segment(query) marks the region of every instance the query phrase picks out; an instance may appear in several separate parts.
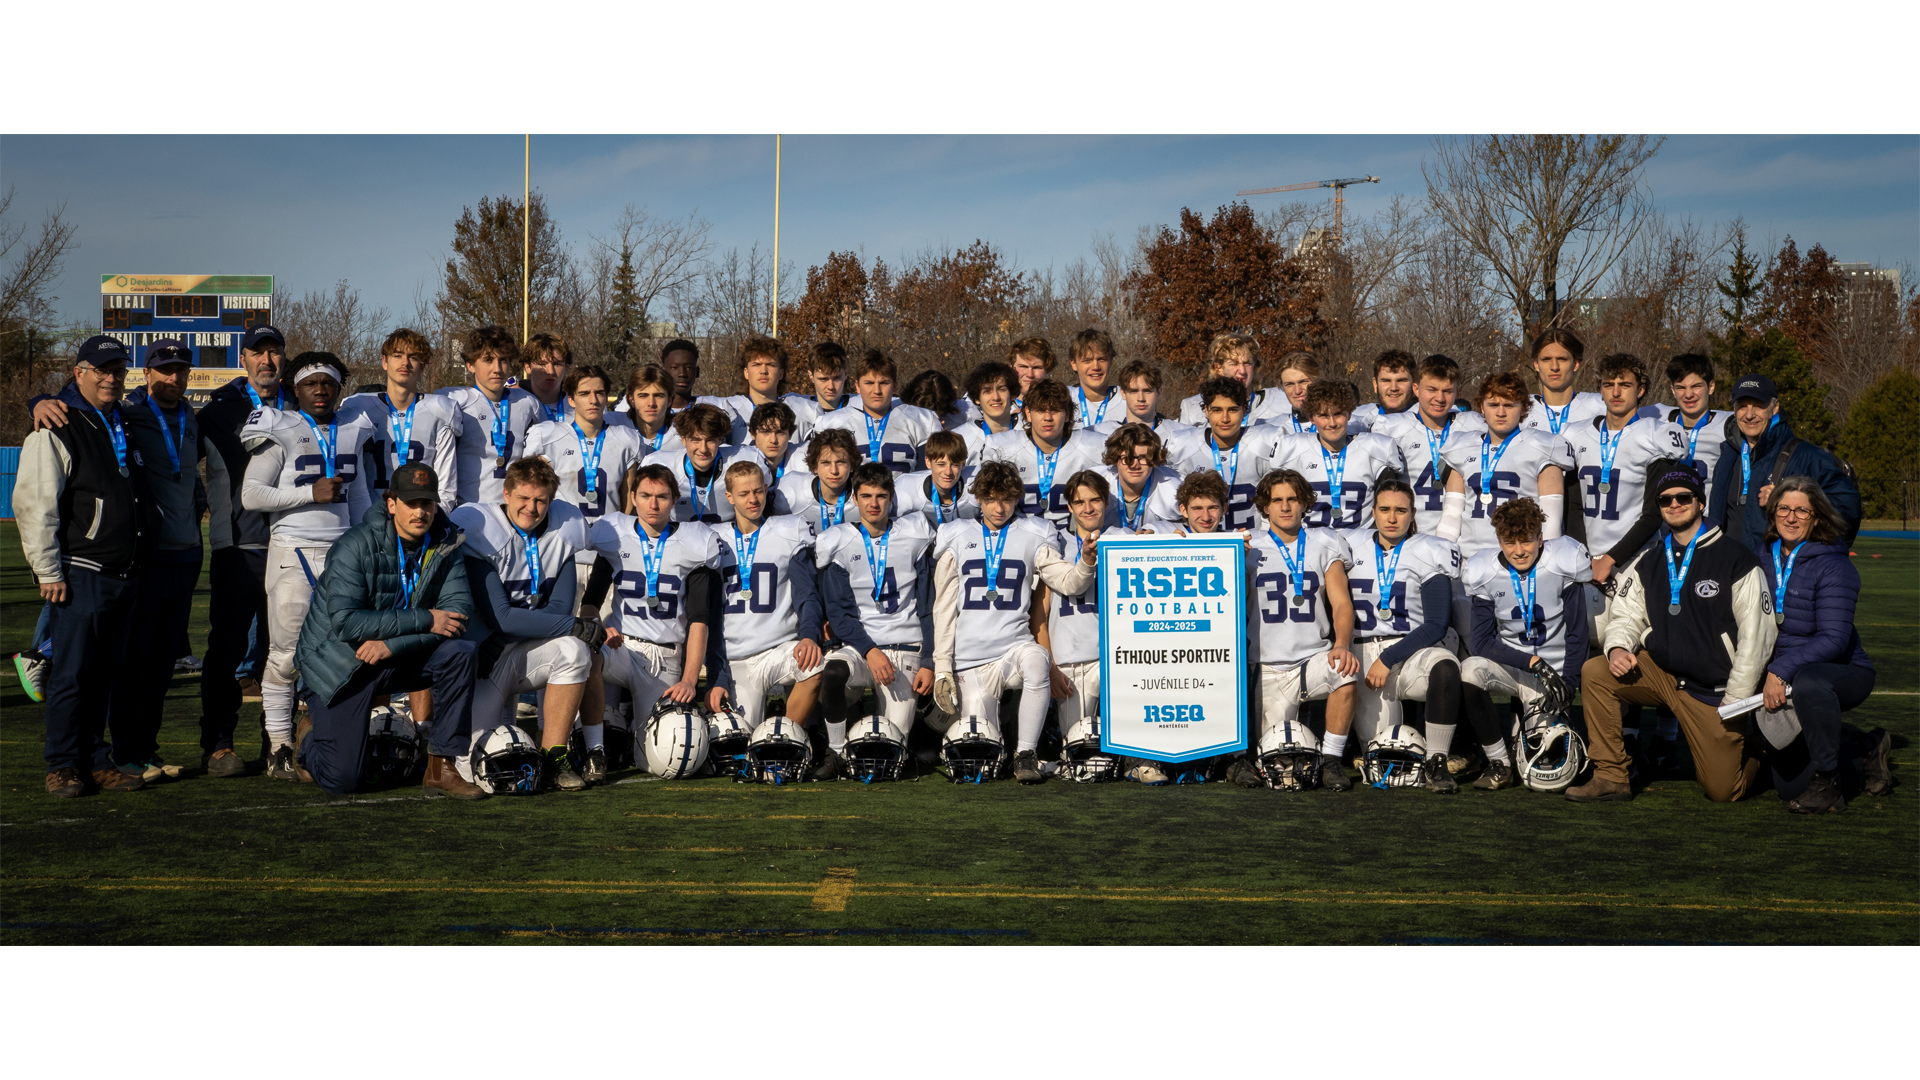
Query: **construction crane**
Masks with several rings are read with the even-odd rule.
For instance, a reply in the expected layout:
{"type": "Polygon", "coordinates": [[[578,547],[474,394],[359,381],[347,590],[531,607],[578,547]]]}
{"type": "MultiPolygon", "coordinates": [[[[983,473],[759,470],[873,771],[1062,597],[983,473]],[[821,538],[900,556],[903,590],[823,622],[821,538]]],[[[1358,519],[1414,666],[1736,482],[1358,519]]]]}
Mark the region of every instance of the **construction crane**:
{"type": "Polygon", "coordinates": [[[1334,217],[1332,242],[1337,248],[1341,238],[1344,196],[1344,189],[1350,185],[1381,182],[1381,178],[1374,176],[1328,180],[1259,189],[1244,190],[1236,193],[1237,197],[1308,190],[1331,187],[1334,191],[1334,217]]]}

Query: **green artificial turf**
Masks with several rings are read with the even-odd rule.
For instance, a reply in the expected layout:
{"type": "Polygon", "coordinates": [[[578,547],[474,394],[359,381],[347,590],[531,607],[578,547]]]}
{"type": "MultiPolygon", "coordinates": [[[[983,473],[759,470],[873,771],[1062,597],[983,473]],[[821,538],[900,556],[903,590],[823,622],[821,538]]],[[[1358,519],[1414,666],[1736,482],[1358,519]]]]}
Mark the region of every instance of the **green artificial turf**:
{"type": "MultiPolygon", "coordinates": [[[[1896,792],[1820,819],[1789,815],[1771,792],[1737,805],[1711,805],[1692,782],[1656,781],[1631,803],[1584,806],[1521,790],[1440,797],[1418,791],[1287,794],[1215,786],[1148,789],[1129,784],[957,787],[939,778],[870,787],[844,782],[777,789],[718,780],[659,782],[632,773],[584,794],[454,804],[402,786],[341,799],[259,775],[225,781],[192,774],[138,793],[56,801],[42,793],[41,714],[8,670],[0,684],[0,943],[496,943],[506,941],[827,941],[957,943],[1420,943],[1427,942],[1762,943],[1915,943],[1920,940],[1920,802],[1911,783],[1920,707],[1920,543],[1861,540],[1861,629],[1880,674],[1880,692],[1849,720],[1895,733],[1896,792]]],[[[0,651],[26,646],[38,607],[11,523],[0,528],[0,651]]],[[[161,753],[197,766],[198,677],[175,678],[161,753]]],[[[193,644],[204,647],[204,578],[193,644]]]]}

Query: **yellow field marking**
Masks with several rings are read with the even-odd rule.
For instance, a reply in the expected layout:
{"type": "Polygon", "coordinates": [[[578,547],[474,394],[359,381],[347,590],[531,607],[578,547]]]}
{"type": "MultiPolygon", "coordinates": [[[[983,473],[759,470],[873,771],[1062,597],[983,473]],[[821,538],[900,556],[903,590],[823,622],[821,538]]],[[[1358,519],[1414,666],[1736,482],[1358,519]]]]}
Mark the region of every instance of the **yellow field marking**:
{"type": "Polygon", "coordinates": [[[856,820],[863,819],[865,815],[818,815],[800,814],[778,815],[742,814],[709,814],[649,813],[627,812],[625,816],[639,818],[662,819],[746,819],[763,818],[767,820],[856,820]]]}
{"type": "Polygon", "coordinates": [[[852,868],[833,867],[828,869],[827,874],[813,895],[812,906],[815,911],[845,911],[853,886],[853,880],[857,871],[852,868]]]}

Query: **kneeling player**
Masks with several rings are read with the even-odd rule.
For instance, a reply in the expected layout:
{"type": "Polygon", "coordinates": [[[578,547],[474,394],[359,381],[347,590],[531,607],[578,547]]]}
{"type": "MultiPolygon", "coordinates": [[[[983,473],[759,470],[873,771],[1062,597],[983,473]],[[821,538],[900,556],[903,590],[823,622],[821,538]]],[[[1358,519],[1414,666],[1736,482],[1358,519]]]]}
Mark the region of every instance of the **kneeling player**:
{"type": "Polygon", "coordinates": [[[723,632],[735,698],[751,731],[765,716],[769,690],[790,687],[784,715],[804,726],[817,693],[824,658],[817,638],[825,618],[816,586],[815,539],[811,518],[803,516],[766,516],[769,498],[763,470],[753,461],[736,461],[726,469],[726,496],[735,513],[731,526],[716,527],[727,550],[720,551],[720,566],[726,598],[723,632]]]}
{"type": "Polygon", "coordinates": [[[1550,705],[1565,706],[1578,691],[1580,670],[1587,656],[1589,626],[1584,585],[1592,580],[1592,563],[1584,546],[1569,537],[1542,538],[1547,519],[1533,499],[1521,498],[1498,507],[1490,521],[1500,546],[1479,552],[1465,561],[1463,577],[1473,607],[1469,654],[1461,663],[1465,711],[1491,764],[1474,786],[1488,791],[1513,786],[1517,780],[1489,692],[1507,693],[1531,708],[1551,694],[1550,705]]]}
{"type": "Polygon", "coordinates": [[[449,519],[464,531],[467,575],[479,616],[469,624],[468,636],[479,644],[479,668],[472,709],[476,739],[507,720],[507,703],[522,693],[542,690],[543,726],[541,744],[548,761],[548,780],[563,790],[582,790],[588,785],[569,758],[568,742],[574,720],[586,701],[593,717],[603,708],[597,648],[604,634],[597,615],[575,618],[575,553],[587,544],[586,522],[573,502],[555,499],[559,479],[544,457],[527,457],[508,465],[502,482],[504,503],[469,503],[454,510],[449,519]]]}
{"type": "Polygon", "coordinates": [[[1343,536],[1353,561],[1348,575],[1354,601],[1358,661],[1364,674],[1360,684],[1353,736],[1363,742],[1402,722],[1400,701],[1426,701],[1424,784],[1431,791],[1450,794],[1458,789],[1446,765],[1461,706],[1461,679],[1455,632],[1449,627],[1452,581],[1460,572],[1460,555],[1453,544],[1436,536],[1413,533],[1415,514],[1412,487],[1398,478],[1382,478],[1374,491],[1373,528],[1353,530],[1343,536]]]}
{"type": "MultiPolygon", "coordinates": [[[[1333,531],[1306,528],[1304,518],[1315,502],[1315,491],[1304,477],[1292,470],[1274,470],[1261,477],[1254,500],[1268,527],[1254,532],[1249,540],[1247,565],[1252,629],[1248,640],[1259,671],[1261,698],[1258,724],[1250,726],[1249,743],[1257,747],[1264,729],[1285,722],[1297,722],[1304,701],[1327,699],[1325,733],[1318,781],[1330,790],[1343,791],[1351,787],[1342,760],[1356,705],[1359,664],[1350,648],[1354,630],[1354,606],[1346,572],[1353,562],[1344,541],[1333,531]]],[[[1228,779],[1245,787],[1265,784],[1254,763],[1244,756],[1231,766],[1228,779]]]]}
{"type": "MultiPolygon", "coordinates": [[[[1097,581],[1090,578],[1084,591],[1074,595],[1043,585],[1035,591],[1035,638],[1050,653],[1053,697],[1062,702],[1057,716],[1062,735],[1069,738],[1077,724],[1092,720],[1096,731],[1100,707],[1100,629],[1097,581]]],[[[1110,489],[1100,472],[1084,470],[1069,477],[1066,485],[1072,527],[1062,534],[1064,560],[1077,565],[1108,530],[1110,489]]],[[[1132,531],[1118,526],[1113,530],[1123,535],[1132,531]]]]}
{"type": "MultiPolygon", "coordinates": [[[[935,547],[935,702],[950,718],[977,717],[997,725],[1001,693],[1021,690],[1013,772],[1026,785],[1044,780],[1036,753],[1050,697],[1052,661],[1031,630],[1036,585],[1041,582],[1063,595],[1077,597],[1089,591],[1097,558],[1097,539],[1084,540],[1081,559],[1068,564],[1061,553],[1059,533],[1040,516],[1016,516],[1027,491],[1019,472],[1006,461],[990,461],[982,466],[971,488],[981,510],[981,519],[942,525],[935,547]]],[[[1092,474],[1081,470],[1075,480],[1092,474]]]]}

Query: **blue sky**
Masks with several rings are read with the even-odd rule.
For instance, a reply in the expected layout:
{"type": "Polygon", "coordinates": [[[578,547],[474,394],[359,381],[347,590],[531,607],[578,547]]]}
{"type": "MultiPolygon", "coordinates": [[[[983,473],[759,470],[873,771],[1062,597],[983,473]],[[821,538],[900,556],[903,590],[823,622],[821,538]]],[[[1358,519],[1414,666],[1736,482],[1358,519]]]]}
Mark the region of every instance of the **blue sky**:
{"type": "MultiPolygon", "coordinates": [[[[0,141],[0,183],[18,185],[14,210],[32,218],[63,199],[81,242],[56,290],[64,315],[96,318],[99,273],[270,273],[297,292],[347,278],[368,301],[405,313],[418,286],[430,290],[462,205],[521,188],[521,139],[515,135],[434,137],[272,136],[9,136],[0,141]]],[[[1366,213],[1398,193],[1419,197],[1428,136],[792,136],[785,139],[781,245],[783,260],[803,270],[831,250],[855,248],[892,260],[927,247],[990,240],[1027,268],[1064,267],[1105,232],[1128,240],[1139,226],[1173,222],[1182,206],[1211,210],[1245,188],[1375,173],[1386,182],[1350,189],[1349,212],[1366,213]]],[[[1668,140],[1646,175],[1661,210],[1712,224],[1743,214],[1759,243],[1792,234],[1804,248],[1817,240],[1839,259],[1920,264],[1920,139],[1910,136],[1680,136],[1668,140]]],[[[545,193],[565,238],[581,249],[629,202],[672,217],[695,211],[711,221],[718,248],[772,242],[772,136],[535,136],[532,182],[545,193]]],[[[1306,194],[1253,199],[1263,207],[1306,194]]]]}

